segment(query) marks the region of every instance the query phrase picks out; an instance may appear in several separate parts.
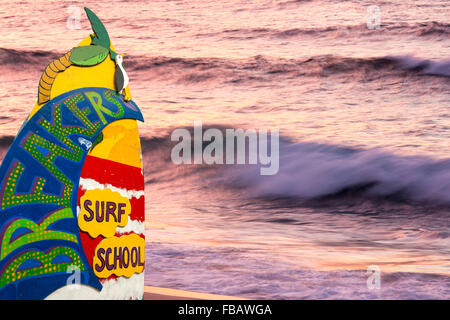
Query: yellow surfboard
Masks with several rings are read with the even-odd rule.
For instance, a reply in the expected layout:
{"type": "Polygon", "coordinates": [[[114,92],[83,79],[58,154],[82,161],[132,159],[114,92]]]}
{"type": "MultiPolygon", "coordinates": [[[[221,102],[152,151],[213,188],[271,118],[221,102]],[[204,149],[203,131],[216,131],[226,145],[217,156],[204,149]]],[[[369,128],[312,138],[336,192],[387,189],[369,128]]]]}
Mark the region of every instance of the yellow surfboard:
{"type": "MultiPolygon", "coordinates": [[[[70,286],[60,288],[49,296],[50,299],[89,298],[99,298],[142,299],[144,292],[145,221],[144,180],[140,139],[136,120],[124,119],[113,122],[102,130],[102,139],[90,148],[81,175],[78,193],[78,218],[82,245],[93,270],[104,287],[101,291],[82,286],[75,290],[70,286]]],[[[115,76],[117,65],[112,58],[108,57],[98,64],[91,66],[81,66],[68,63],[70,52],[49,64],[41,79],[38,95],[39,99],[31,113],[30,118],[47,102],[71,90],[89,87],[98,87],[116,90],[115,76]]],[[[91,46],[93,34],[79,43],[77,47],[91,46]]],[[[132,99],[128,85],[122,92],[125,101],[132,99]]],[[[92,103],[101,105],[96,96],[88,97],[92,103]]],[[[111,43],[110,50],[115,50],[111,43]]]]}

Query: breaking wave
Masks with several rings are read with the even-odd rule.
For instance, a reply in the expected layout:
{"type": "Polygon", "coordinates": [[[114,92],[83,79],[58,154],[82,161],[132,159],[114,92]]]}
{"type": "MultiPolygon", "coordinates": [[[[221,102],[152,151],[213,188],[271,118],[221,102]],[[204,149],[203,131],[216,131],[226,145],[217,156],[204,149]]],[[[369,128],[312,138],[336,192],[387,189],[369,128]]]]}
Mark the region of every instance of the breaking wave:
{"type": "MultiPolygon", "coordinates": [[[[137,56],[125,57],[125,67],[144,80],[148,78],[180,82],[188,84],[209,81],[221,81],[227,83],[240,83],[248,81],[271,81],[277,77],[283,76],[291,78],[300,77],[321,77],[338,76],[342,74],[351,75],[369,75],[374,78],[390,75],[399,76],[405,76],[411,74],[450,77],[450,60],[435,61],[407,56],[392,56],[369,58],[354,58],[328,55],[318,56],[302,59],[291,59],[273,58],[260,55],[244,59],[202,58],[184,58],[159,56],[155,57],[137,56]]],[[[45,65],[62,54],[40,51],[22,51],[0,48],[0,68],[12,68],[28,70],[20,66],[29,65],[40,70],[45,65]]]]}
{"type": "Polygon", "coordinates": [[[228,183],[237,187],[247,189],[253,197],[290,197],[306,199],[315,199],[324,197],[354,194],[377,198],[435,205],[450,205],[450,159],[438,160],[420,156],[401,156],[378,149],[354,149],[331,145],[314,143],[280,143],[279,173],[272,176],[261,176],[258,168],[250,166],[241,167],[226,174],[228,183]]]}
{"type": "Polygon", "coordinates": [[[238,40],[240,39],[245,40],[268,37],[271,38],[277,38],[314,37],[315,39],[322,38],[337,38],[350,36],[355,37],[381,35],[386,35],[390,36],[397,35],[401,35],[421,37],[438,37],[450,35],[450,24],[434,21],[416,23],[412,24],[404,23],[398,23],[382,24],[379,29],[368,29],[366,24],[332,26],[315,28],[294,28],[282,30],[267,28],[244,28],[228,29],[214,33],[197,34],[198,37],[212,36],[216,36],[220,35],[225,38],[238,40]]]}
{"type": "Polygon", "coordinates": [[[189,165],[177,166],[172,163],[170,157],[171,148],[176,142],[170,141],[170,136],[142,139],[146,176],[150,178],[149,183],[185,178],[189,176],[197,177],[207,183],[245,189],[250,197],[284,197],[311,200],[332,196],[351,195],[436,206],[450,206],[450,159],[434,159],[422,156],[409,156],[399,155],[380,149],[358,149],[341,146],[308,142],[295,143],[285,137],[280,137],[279,160],[279,172],[274,176],[261,176],[259,165],[211,166],[195,166],[189,165]]]}

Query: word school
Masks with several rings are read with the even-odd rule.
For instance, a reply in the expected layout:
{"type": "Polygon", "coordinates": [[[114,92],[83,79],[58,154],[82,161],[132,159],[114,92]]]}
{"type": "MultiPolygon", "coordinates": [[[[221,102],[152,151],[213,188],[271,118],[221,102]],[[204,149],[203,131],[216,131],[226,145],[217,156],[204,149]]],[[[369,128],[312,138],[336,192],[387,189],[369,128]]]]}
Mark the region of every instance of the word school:
{"type": "Polygon", "coordinates": [[[222,130],[215,128],[209,128],[203,132],[202,121],[194,121],[193,139],[190,131],[186,129],[182,128],[175,129],[171,135],[171,141],[179,141],[172,149],[171,158],[174,164],[229,164],[246,164],[257,165],[259,160],[261,175],[274,175],[278,173],[279,167],[279,130],[271,130],[269,142],[267,130],[259,130],[259,133],[254,129],[225,129],[225,139],[222,130]],[[205,147],[204,142],[210,142],[205,147]],[[194,154],[192,158],[192,149],[194,154]]]}

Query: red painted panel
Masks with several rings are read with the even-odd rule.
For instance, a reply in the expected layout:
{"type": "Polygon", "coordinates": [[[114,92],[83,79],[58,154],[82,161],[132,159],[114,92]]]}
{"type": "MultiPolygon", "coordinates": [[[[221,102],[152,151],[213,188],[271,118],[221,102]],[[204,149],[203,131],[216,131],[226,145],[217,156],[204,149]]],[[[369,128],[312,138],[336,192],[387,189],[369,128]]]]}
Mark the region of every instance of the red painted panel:
{"type": "Polygon", "coordinates": [[[93,179],[102,184],[110,184],[116,187],[131,190],[144,191],[144,179],[140,168],[135,167],[116,162],[87,155],[85,163],[81,175],[82,178],[86,178],[93,179]]]}

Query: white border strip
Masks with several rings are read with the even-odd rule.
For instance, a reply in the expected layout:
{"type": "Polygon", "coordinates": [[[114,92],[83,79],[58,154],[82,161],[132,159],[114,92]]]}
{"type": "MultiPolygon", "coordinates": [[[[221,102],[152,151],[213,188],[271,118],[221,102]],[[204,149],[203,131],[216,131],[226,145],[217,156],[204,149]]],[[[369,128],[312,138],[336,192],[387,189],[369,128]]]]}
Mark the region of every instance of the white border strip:
{"type": "Polygon", "coordinates": [[[129,199],[133,198],[133,197],[138,199],[143,196],[144,196],[145,192],[144,190],[129,190],[115,187],[110,184],[102,184],[92,179],[87,178],[80,178],[79,185],[81,188],[87,191],[98,189],[102,190],[109,189],[114,192],[118,192],[120,195],[129,199]]]}
{"type": "Polygon", "coordinates": [[[130,220],[129,218],[127,225],[123,227],[117,227],[116,229],[116,233],[122,234],[124,233],[133,232],[137,234],[142,234],[142,236],[145,232],[145,223],[137,220],[130,220]]]}
{"type": "Polygon", "coordinates": [[[77,284],[73,284],[65,286],[57,290],[48,296],[45,300],[98,300],[96,299],[105,300],[119,300],[142,299],[144,292],[144,272],[138,274],[134,274],[129,278],[123,277],[119,277],[116,279],[105,280],[102,284],[104,288],[100,291],[88,286],[77,284]]]}

